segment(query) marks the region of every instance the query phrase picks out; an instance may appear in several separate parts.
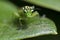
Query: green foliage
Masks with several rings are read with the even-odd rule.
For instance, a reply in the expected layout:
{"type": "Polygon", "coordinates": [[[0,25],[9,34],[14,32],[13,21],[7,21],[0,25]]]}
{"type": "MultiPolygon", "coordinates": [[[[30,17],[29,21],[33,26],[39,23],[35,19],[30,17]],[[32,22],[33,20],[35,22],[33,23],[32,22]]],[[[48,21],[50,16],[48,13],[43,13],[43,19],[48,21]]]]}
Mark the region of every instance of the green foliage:
{"type": "Polygon", "coordinates": [[[44,7],[52,9],[58,11],[60,11],[60,0],[25,0],[23,1],[29,2],[33,4],[34,4],[44,7]]]}
{"type": "MultiPolygon", "coordinates": [[[[47,34],[57,34],[57,30],[55,25],[53,21],[45,17],[40,17],[38,15],[34,17],[31,17],[31,18],[24,18],[24,20],[22,20],[22,22],[19,19],[18,17],[16,17],[15,13],[18,13],[17,7],[12,4],[8,2],[3,2],[3,1],[0,1],[0,40],[17,40],[17,39],[24,39],[24,38],[36,37],[36,36],[47,35],[47,34]],[[18,27],[21,29],[17,30],[18,27]],[[23,24],[22,27],[20,25],[23,24]],[[16,24],[15,22],[17,22],[16,24]],[[16,19],[16,18],[18,18],[16,19]],[[17,20],[18,19],[18,21],[17,20]],[[16,21],[15,21],[16,20],[16,21]],[[19,21],[20,21],[20,22],[19,21]],[[21,23],[20,22],[21,22],[21,23]]],[[[22,9],[21,8],[19,13],[20,13],[20,16],[23,13],[23,14],[21,18],[23,18],[24,12],[21,11],[22,9]]],[[[36,12],[35,12],[36,13],[36,12]]]]}

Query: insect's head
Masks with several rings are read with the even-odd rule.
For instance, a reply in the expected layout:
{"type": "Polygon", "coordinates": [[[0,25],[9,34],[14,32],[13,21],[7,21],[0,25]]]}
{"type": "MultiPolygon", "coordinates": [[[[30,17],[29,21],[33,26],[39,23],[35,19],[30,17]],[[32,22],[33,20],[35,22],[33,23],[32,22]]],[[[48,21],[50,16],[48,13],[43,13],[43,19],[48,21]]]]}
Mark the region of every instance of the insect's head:
{"type": "Polygon", "coordinates": [[[25,6],[24,5],[23,10],[26,14],[27,17],[33,17],[39,14],[35,11],[35,7],[33,6],[25,6]]]}
{"type": "Polygon", "coordinates": [[[33,6],[27,6],[23,7],[23,9],[25,13],[32,12],[33,12],[35,7],[33,6]]]}

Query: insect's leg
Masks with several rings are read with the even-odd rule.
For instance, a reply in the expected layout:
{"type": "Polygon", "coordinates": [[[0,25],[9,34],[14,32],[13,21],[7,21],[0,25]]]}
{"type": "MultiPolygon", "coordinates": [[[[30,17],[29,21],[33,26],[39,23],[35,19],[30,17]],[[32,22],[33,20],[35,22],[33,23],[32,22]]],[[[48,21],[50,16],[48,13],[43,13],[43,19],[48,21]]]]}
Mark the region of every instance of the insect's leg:
{"type": "Polygon", "coordinates": [[[27,27],[27,23],[26,19],[22,18],[21,20],[21,17],[19,22],[20,24],[20,29],[26,29],[27,27]]]}
{"type": "Polygon", "coordinates": [[[14,12],[14,14],[16,17],[20,17],[20,15],[16,12],[14,12]]]}
{"type": "Polygon", "coordinates": [[[17,28],[18,26],[17,30],[18,30],[22,29],[22,25],[23,25],[21,21],[23,19],[20,18],[18,19],[17,28]]]}
{"type": "Polygon", "coordinates": [[[39,13],[36,11],[32,13],[32,17],[37,16],[38,15],[39,17],[39,13]]]}

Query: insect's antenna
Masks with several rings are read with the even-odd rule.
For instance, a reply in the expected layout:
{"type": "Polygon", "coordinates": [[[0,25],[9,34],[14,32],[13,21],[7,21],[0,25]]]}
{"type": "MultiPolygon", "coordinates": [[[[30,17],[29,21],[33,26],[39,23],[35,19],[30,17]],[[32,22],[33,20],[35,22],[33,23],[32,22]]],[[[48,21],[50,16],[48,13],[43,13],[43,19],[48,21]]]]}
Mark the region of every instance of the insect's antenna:
{"type": "Polygon", "coordinates": [[[39,8],[34,8],[34,11],[33,12],[42,10],[39,8]]]}

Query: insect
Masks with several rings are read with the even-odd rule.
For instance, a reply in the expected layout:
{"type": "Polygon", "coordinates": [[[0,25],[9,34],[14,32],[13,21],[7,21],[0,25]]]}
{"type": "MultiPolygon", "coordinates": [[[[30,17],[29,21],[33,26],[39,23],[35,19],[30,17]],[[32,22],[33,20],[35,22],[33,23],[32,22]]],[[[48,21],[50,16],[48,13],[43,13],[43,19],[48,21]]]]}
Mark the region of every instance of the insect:
{"type": "MultiPolygon", "coordinates": [[[[37,11],[34,11],[35,7],[33,6],[24,6],[23,8],[22,6],[22,11],[23,11],[22,13],[20,9],[20,12],[16,13],[15,14],[17,18],[18,16],[18,21],[19,25],[17,26],[22,26],[20,27],[25,26],[27,25],[27,23],[26,21],[28,21],[25,19],[30,18],[37,16],[38,15],[39,15],[37,11]]],[[[18,9],[18,11],[19,11],[19,10],[18,9]]]]}
{"type": "Polygon", "coordinates": [[[29,18],[34,17],[37,15],[39,15],[37,11],[34,11],[35,7],[33,6],[24,6],[23,8],[22,6],[23,14],[21,12],[15,13],[14,13],[16,16],[21,18],[22,17],[21,14],[24,15],[26,15],[26,17],[31,17],[29,18]]]}
{"type": "Polygon", "coordinates": [[[36,8],[33,6],[25,6],[24,8],[23,6],[23,11],[24,11],[27,17],[33,17],[39,14],[38,13],[38,12],[33,10],[36,8]]]}

